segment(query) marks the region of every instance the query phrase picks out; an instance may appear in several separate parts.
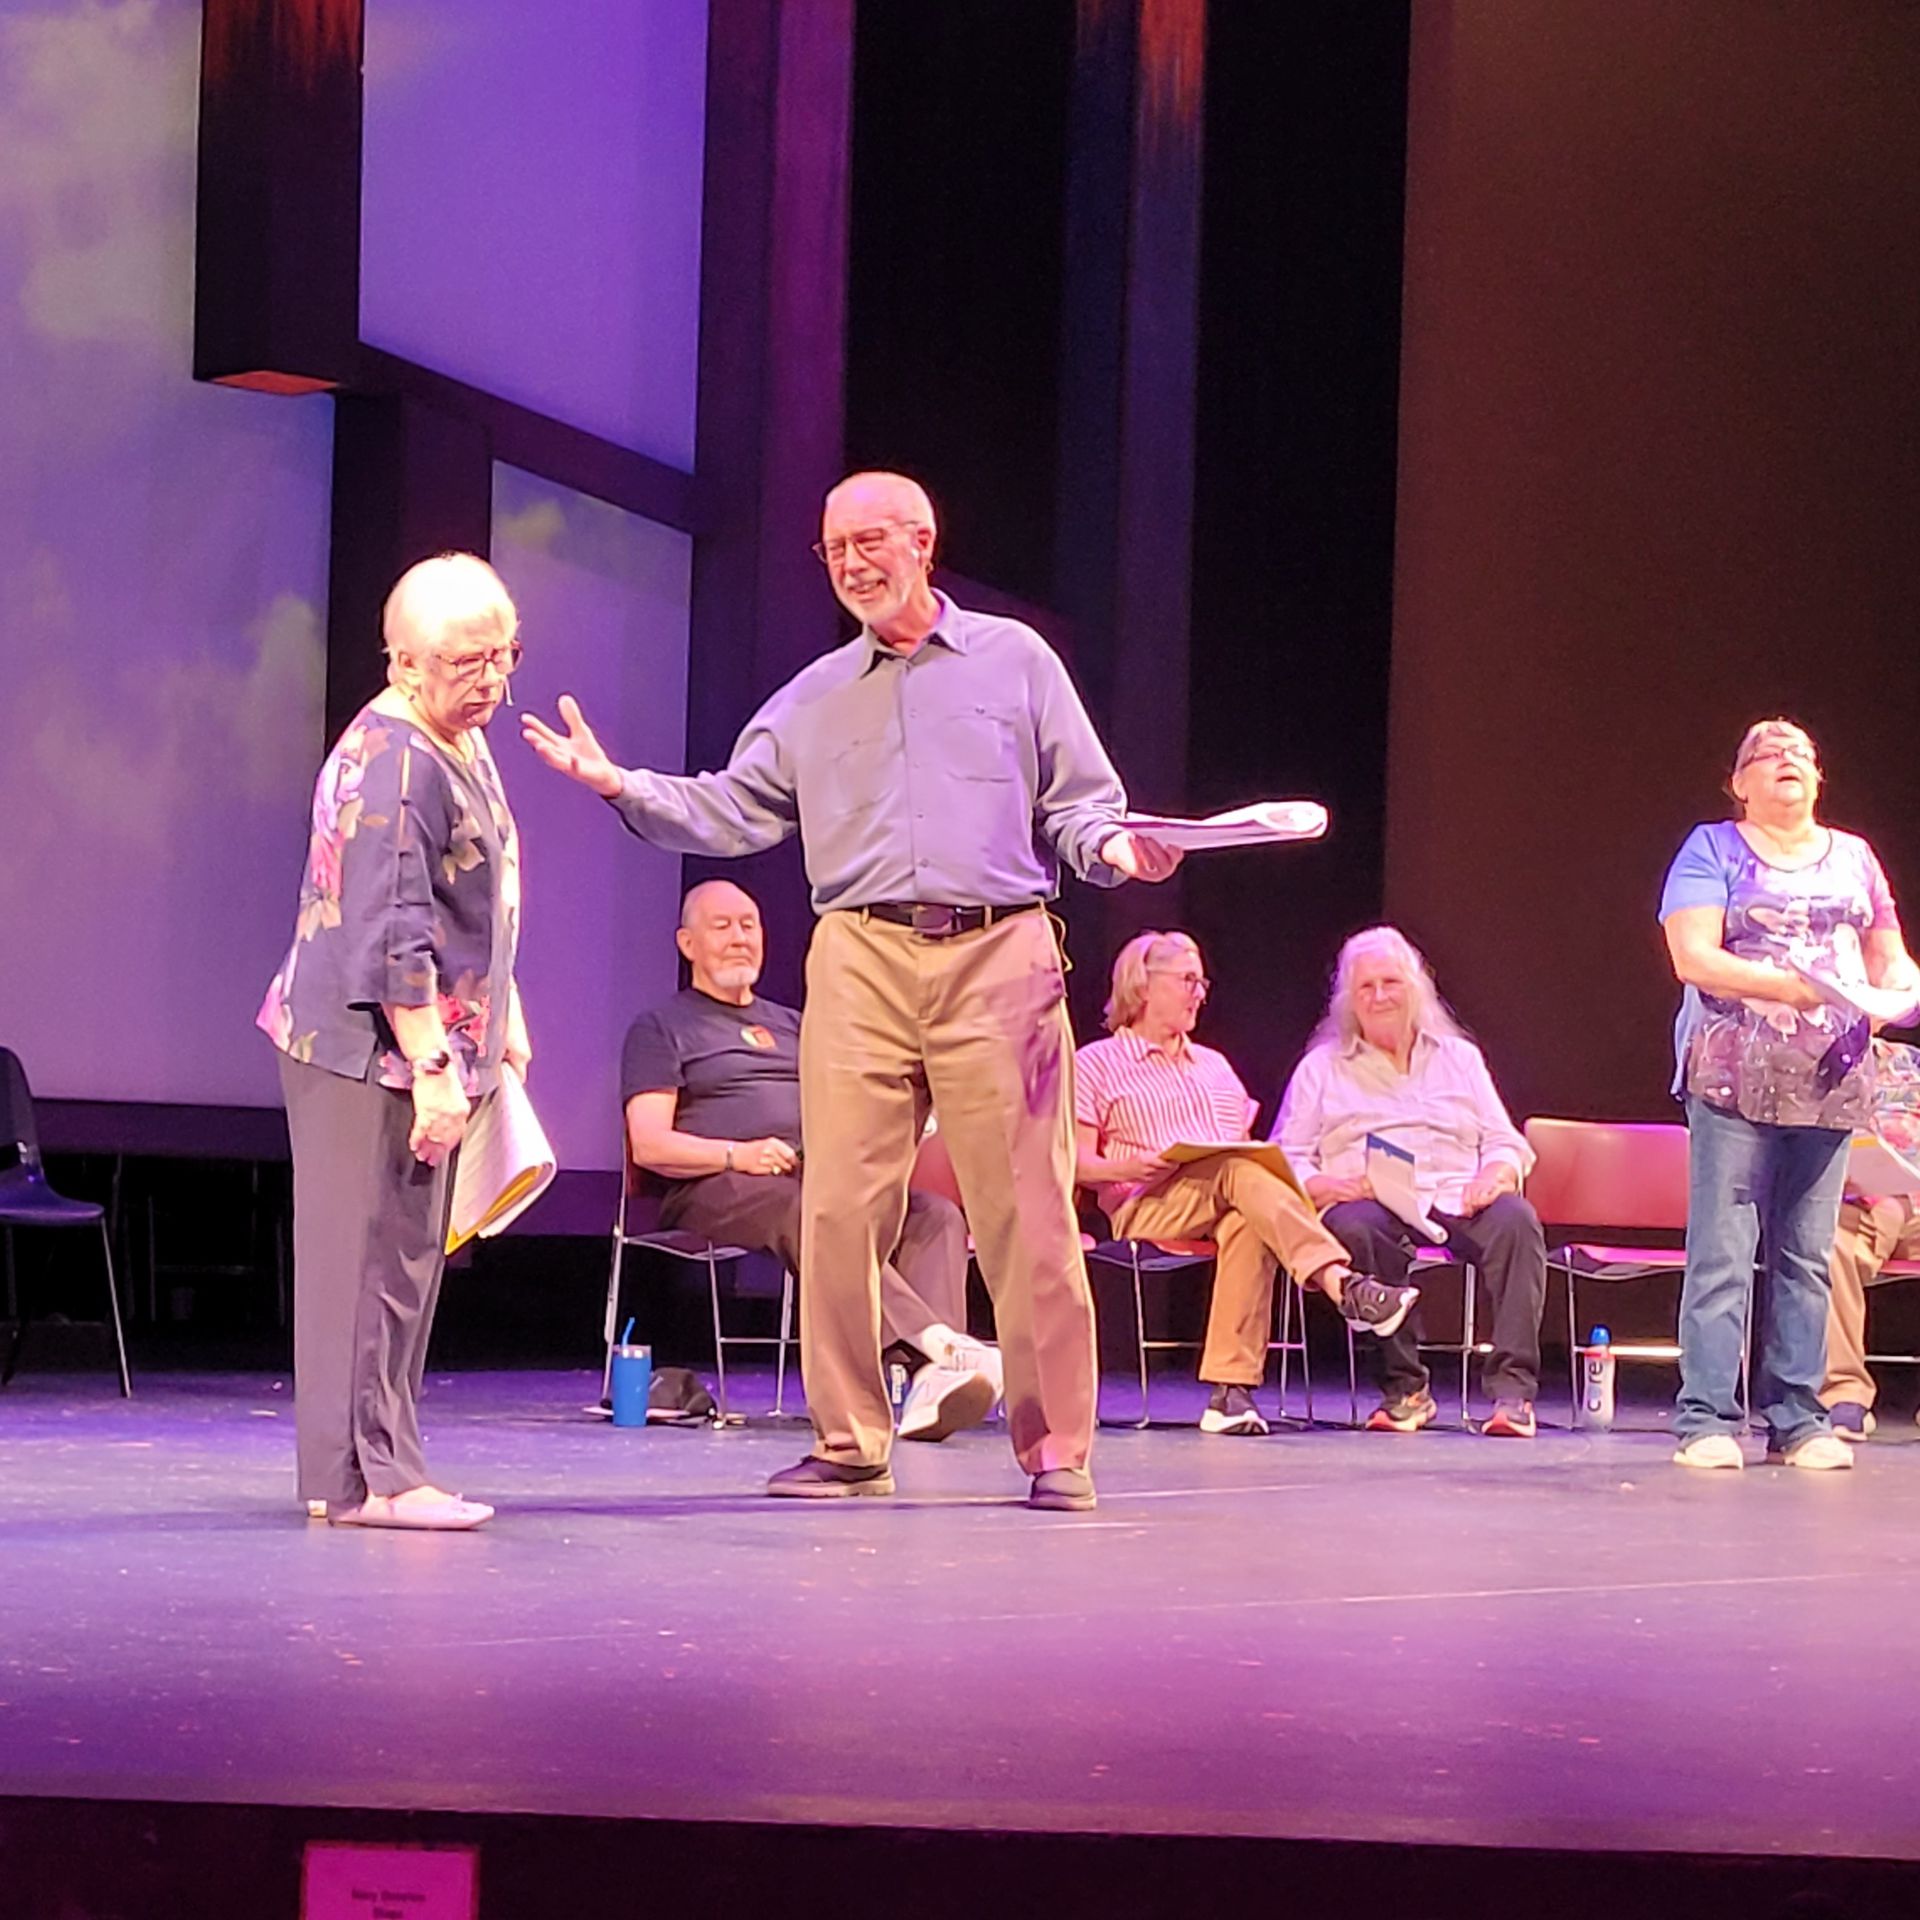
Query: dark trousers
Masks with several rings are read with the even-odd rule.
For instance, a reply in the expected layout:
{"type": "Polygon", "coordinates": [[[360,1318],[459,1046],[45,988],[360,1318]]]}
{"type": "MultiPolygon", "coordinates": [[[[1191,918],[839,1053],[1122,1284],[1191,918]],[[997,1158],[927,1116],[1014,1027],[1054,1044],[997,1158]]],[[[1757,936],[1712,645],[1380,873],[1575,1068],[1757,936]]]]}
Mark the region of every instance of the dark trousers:
{"type": "MultiPolygon", "coordinates": [[[[909,1192],[904,1223],[898,1240],[881,1273],[882,1343],[920,1347],[918,1337],[936,1322],[962,1334],[966,1331],[967,1226],[958,1208],[941,1196],[914,1190],[909,1192]]],[[[674,1184],[662,1198],[662,1225],[777,1255],[797,1280],[801,1274],[802,1179],[799,1173],[767,1176],[724,1172],[674,1184]]]]}
{"type": "MultiPolygon", "coordinates": [[[[1494,1399],[1533,1400],[1538,1390],[1540,1326],[1546,1293],[1546,1258],[1543,1229],[1533,1207],[1518,1194],[1503,1194],[1476,1215],[1461,1217],[1434,1212],[1433,1219],[1447,1231],[1446,1250],[1457,1259],[1471,1262],[1483,1277],[1492,1306],[1491,1355],[1484,1374],[1485,1389],[1494,1399]]],[[[1376,1201],[1339,1202],[1326,1211],[1323,1222],[1345,1246],[1356,1267],[1396,1286],[1406,1279],[1417,1243],[1413,1231],[1376,1201]]],[[[1400,1397],[1424,1388],[1430,1375],[1417,1354],[1417,1309],[1393,1336],[1371,1343],[1379,1349],[1379,1382],[1387,1397],[1400,1397]]]]}
{"type": "Polygon", "coordinates": [[[416,1405],[443,1268],[453,1162],[429,1169],[408,1147],[414,1111],[409,1094],[341,1076],[281,1055],[280,1072],[291,1140],[294,1176],[295,1400],[299,1497],[342,1512],[360,1506],[369,1493],[390,1497],[428,1483],[416,1405]]]}

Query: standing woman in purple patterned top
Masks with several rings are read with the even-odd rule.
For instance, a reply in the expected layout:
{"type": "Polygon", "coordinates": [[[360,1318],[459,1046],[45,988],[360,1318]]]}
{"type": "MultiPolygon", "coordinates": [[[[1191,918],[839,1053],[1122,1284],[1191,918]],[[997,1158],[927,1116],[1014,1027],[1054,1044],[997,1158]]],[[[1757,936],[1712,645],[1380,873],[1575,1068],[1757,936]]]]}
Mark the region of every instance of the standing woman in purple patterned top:
{"type": "Polygon", "coordinates": [[[295,1391],[300,1495],[313,1515],[338,1524],[462,1531],[485,1522],[493,1509],[442,1491],[426,1474],[416,1406],[442,1271],[453,1166],[469,1117],[508,1072],[524,1077],[531,1055],[513,972],[519,919],[518,836],[485,735],[520,658],[517,612],[493,568],[470,554],[448,554],[416,564],[394,587],[382,615],[390,684],[353,719],[321,769],[294,937],[257,1020],[279,1050],[295,1177],[295,1391]]]}
{"type": "Polygon", "coordinates": [[[1807,1469],[1847,1469],[1854,1463],[1819,1400],[1825,1353],[1828,1271],[1852,1132],[1872,1124],[1874,1071],[1868,1020],[1823,999],[1796,966],[1857,985],[1910,987],[1916,979],[1883,870],[1865,840],[1817,821],[1822,775],[1813,742],[1798,724],[1774,718],[1755,723],[1740,743],[1730,781],[1737,818],[1696,826],[1669,869],[1659,911],[1675,973],[1686,989],[1676,1032],[1676,1093],[1684,1098],[1690,1134],[1690,1202],[1680,1328],[1682,1378],[1674,1422],[1681,1466],[1740,1469],[1747,1414],[1737,1399],[1751,1288],[1759,1284],[1763,1332],[1753,1379],[1753,1407],[1767,1428],[1770,1457],[1807,1469]],[[1755,1256],[1764,1246],[1765,1271],[1755,1279],[1755,1256]]]}

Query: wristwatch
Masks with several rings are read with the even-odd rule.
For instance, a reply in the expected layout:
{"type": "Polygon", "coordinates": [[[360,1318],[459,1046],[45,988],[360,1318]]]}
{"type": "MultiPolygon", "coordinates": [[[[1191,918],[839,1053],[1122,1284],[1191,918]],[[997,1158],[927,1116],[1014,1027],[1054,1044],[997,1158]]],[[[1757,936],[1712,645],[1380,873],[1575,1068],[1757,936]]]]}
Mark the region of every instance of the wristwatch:
{"type": "Polygon", "coordinates": [[[445,1047],[411,1060],[409,1064],[414,1075],[436,1075],[446,1071],[452,1066],[452,1056],[445,1047]]]}

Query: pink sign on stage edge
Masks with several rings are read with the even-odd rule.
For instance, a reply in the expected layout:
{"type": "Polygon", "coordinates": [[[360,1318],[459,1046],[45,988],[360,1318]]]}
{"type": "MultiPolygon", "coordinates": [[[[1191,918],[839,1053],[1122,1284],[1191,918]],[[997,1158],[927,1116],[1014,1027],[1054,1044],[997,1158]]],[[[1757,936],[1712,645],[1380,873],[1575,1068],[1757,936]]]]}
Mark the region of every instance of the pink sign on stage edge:
{"type": "Polygon", "coordinates": [[[422,1847],[309,1842],[304,1851],[301,1920],[478,1920],[478,1849],[473,1847],[422,1847]]]}

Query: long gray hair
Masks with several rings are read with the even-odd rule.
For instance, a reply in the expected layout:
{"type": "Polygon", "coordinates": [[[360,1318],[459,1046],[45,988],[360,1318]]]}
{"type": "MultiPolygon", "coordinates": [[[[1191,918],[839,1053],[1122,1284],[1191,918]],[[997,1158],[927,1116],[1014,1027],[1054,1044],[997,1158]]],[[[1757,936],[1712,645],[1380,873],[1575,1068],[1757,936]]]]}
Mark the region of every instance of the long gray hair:
{"type": "Polygon", "coordinates": [[[1309,1048],[1327,1044],[1343,1049],[1361,1036],[1353,1001],[1353,977],[1361,960],[1383,955],[1403,967],[1412,983],[1415,1032],[1464,1038],[1462,1028],[1439,994],[1431,970],[1423,954],[1395,926],[1383,925],[1358,931],[1343,944],[1336,961],[1327,1006],[1309,1041],[1309,1048]]]}

